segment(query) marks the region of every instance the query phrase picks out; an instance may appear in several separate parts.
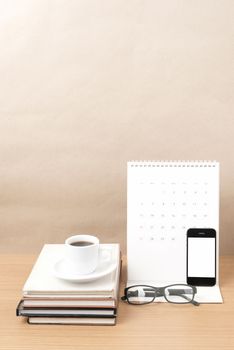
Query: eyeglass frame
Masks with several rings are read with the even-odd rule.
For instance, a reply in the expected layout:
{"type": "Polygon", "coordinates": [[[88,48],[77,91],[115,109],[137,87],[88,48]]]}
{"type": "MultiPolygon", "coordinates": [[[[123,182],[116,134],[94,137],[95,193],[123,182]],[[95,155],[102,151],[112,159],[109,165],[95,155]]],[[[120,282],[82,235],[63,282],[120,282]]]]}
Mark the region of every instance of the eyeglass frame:
{"type": "Polygon", "coordinates": [[[124,289],[124,296],[121,297],[121,300],[126,301],[131,305],[145,305],[154,302],[155,298],[158,297],[163,297],[165,298],[167,302],[174,304],[187,304],[191,303],[196,306],[198,306],[201,304],[194,300],[194,299],[196,292],[197,294],[197,290],[196,286],[194,286],[186,284],[174,284],[162,287],[157,287],[148,285],[138,284],[137,285],[133,285],[129,286],[124,289]],[[183,286],[190,287],[193,291],[193,297],[190,301],[180,302],[174,302],[167,299],[165,292],[166,288],[172,287],[174,286],[183,286]],[[137,304],[130,301],[129,300],[127,296],[127,292],[130,288],[139,287],[141,286],[142,287],[147,287],[153,289],[155,292],[153,299],[147,302],[137,304]]]}

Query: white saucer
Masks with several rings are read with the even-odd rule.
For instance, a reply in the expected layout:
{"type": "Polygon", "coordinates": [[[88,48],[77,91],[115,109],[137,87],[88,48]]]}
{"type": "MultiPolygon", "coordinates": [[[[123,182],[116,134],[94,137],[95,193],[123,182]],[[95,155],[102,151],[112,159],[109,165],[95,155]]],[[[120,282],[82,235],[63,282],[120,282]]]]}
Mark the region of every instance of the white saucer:
{"type": "Polygon", "coordinates": [[[111,259],[109,260],[100,260],[97,267],[95,271],[89,274],[84,275],[75,273],[74,271],[74,267],[72,268],[68,261],[67,261],[63,258],[57,261],[54,265],[52,271],[53,275],[58,278],[64,280],[72,282],[81,282],[79,283],[90,282],[96,280],[102,277],[107,275],[116,269],[116,263],[114,263],[111,259]]]}

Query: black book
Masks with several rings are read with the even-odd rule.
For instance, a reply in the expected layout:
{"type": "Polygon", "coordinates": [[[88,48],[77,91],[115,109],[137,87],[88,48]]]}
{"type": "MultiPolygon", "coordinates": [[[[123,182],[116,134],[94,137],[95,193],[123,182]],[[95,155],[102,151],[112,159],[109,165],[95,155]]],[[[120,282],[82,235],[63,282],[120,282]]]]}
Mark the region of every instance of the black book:
{"type": "Polygon", "coordinates": [[[111,318],[116,317],[116,308],[86,308],[74,307],[70,308],[64,307],[57,307],[53,308],[49,307],[35,307],[37,308],[29,307],[24,307],[23,300],[21,300],[18,305],[16,311],[16,316],[37,317],[69,317],[71,318],[76,317],[101,318],[99,317],[106,318],[111,318]]]}

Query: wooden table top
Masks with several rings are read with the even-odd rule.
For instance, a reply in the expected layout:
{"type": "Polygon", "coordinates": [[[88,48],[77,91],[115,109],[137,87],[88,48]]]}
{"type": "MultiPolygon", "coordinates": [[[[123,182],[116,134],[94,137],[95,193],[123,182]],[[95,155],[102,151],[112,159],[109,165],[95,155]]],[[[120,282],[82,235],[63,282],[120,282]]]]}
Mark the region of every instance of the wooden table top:
{"type": "MultiPolygon", "coordinates": [[[[234,349],[234,256],[223,256],[220,260],[220,281],[221,289],[224,300],[224,304],[203,304],[198,307],[191,305],[177,305],[166,303],[153,304],[141,306],[128,305],[120,301],[116,326],[33,325],[29,325],[24,318],[16,317],[15,312],[16,306],[21,296],[21,289],[35,261],[36,257],[32,255],[0,255],[0,298],[1,302],[0,325],[0,350],[32,350],[51,349],[56,350],[65,349],[69,350],[86,349],[109,349],[113,350],[118,349],[142,349],[173,350],[234,349]]],[[[124,286],[126,274],[123,270],[121,286],[121,293],[124,286]]]]}

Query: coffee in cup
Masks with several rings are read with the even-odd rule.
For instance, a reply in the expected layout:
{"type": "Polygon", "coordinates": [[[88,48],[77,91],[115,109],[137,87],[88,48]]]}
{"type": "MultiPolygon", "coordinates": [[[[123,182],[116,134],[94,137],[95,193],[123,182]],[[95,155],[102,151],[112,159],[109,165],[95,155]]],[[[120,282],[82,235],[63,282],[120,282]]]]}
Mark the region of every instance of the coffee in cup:
{"type": "Polygon", "coordinates": [[[88,246],[94,244],[92,242],[86,241],[77,241],[70,244],[73,246],[77,246],[81,247],[82,246],[83,247],[88,246]]]}

